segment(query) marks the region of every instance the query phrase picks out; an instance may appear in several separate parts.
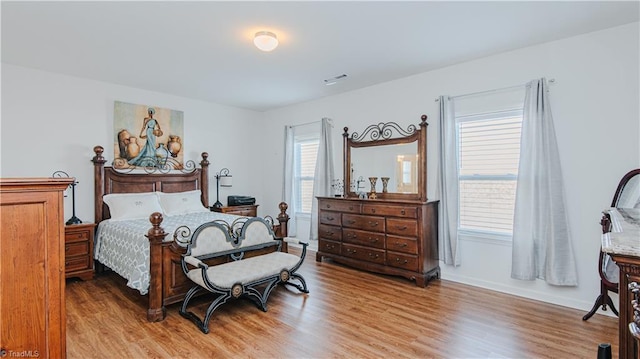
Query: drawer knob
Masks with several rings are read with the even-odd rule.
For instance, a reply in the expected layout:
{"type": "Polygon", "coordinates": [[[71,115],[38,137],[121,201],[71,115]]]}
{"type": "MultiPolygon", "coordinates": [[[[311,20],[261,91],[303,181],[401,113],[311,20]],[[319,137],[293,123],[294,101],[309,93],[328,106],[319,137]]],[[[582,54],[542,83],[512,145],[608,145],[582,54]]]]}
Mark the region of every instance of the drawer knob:
{"type": "Polygon", "coordinates": [[[379,258],[379,254],[376,254],[370,253],[368,254],[370,258],[374,258],[375,259],[379,258]]]}
{"type": "Polygon", "coordinates": [[[349,232],[348,234],[347,232],[347,237],[350,238],[356,239],[357,238],[357,234],[349,232]]]}
{"type": "Polygon", "coordinates": [[[378,242],[378,238],[373,238],[369,237],[370,242],[372,243],[376,243],[378,242]]]}
{"type": "Polygon", "coordinates": [[[69,246],[65,246],[65,251],[69,251],[70,247],[69,246]]]}
{"type": "Polygon", "coordinates": [[[331,206],[332,205],[328,204],[327,203],[326,208],[331,208],[331,206]]]}
{"type": "Polygon", "coordinates": [[[405,215],[405,209],[401,209],[401,211],[400,211],[402,215],[405,215]]]}
{"type": "Polygon", "coordinates": [[[356,254],[357,252],[354,248],[353,250],[348,248],[347,251],[349,253],[351,253],[356,254]]]}
{"type": "Polygon", "coordinates": [[[401,231],[407,230],[408,227],[406,226],[397,226],[395,227],[399,230],[403,230],[401,231]]]}
{"type": "Polygon", "coordinates": [[[376,209],[374,208],[372,208],[371,211],[372,213],[376,213],[376,209]]]}
{"type": "Polygon", "coordinates": [[[395,245],[401,247],[407,247],[408,244],[406,242],[404,243],[396,242],[395,245]]]}
{"type": "Polygon", "coordinates": [[[356,223],[356,221],[354,220],[348,220],[347,223],[352,224],[356,223]]]}
{"type": "Polygon", "coordinates": [[[349,210],[353,210],[353,206],[349,206],[349,210]]]}
{"type": "MultiPolygon", "coordinates": [[[[401,259],[397,257],[396,260],[397,263],[401,262],[401,260],[401,259]]],[[[405,259],[406,260],[402,261],[403,264],[406,264],[408,261],[405,259]]]]}
{"type": "Polygon", "coordinates": [[[326,220],[332,221],[336,218],[329,216],[325,218],[328,219],[326,220]]]}
{"type": "Polygon", "coordinates": [[[374,227],[378,226],[378,222],[376,221],[374,222],[370,221],[368,222],[371,227],[374,227]]]}

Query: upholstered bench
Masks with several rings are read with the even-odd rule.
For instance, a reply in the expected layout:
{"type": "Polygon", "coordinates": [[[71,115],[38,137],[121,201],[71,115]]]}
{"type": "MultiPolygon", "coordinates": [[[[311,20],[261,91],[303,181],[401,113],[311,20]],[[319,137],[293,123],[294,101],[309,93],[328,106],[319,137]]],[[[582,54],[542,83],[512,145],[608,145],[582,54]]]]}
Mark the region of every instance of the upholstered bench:
{"type": "Polygon", "coordinates": [[[183,273],[195,284],[187,293],[180,310],[182,316],[191,320],[205,333],[209,332],[208,324],[214,311],[231,298],[248,297],[263,311],[267,311],[266,302],[273,289],[279,284],[290,285],[305,293],[309,292],[304,278],[296,272],[305,258],[307,243],[293,238],[276,238],[273,233],[271,224],[265,219],[254,217],[237,221],[231,224],[221,221],[216,221],[203,224],[194,231],[182,260],[183,273]],[[205,290],[215,295],[202,320],[192,312],[187,311],[188,304],[192,298],[205,290]],[[302,248],[300,256],[288,253],[281,252],[282,241],[301,244],[302,248]],[[245,252],[254,251],[264,249],[264,254],[245,258],[245,252]],[[214,264],[206,263],[219,258],[226,258],[230,261],[214,264]]]}

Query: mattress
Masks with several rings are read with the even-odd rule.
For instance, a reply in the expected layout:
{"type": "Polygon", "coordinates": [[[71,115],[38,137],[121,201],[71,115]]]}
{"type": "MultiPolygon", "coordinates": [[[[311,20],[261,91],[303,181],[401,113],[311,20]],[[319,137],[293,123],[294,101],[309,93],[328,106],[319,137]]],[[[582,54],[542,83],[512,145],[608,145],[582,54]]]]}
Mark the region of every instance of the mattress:
{"type": "MultiPolygon", "coordinates": [[[[137,219],[133,220],[106,220],[99,223],[95,238],[94,258],[127,280],[127,286],[137,290],[143,295],[148,294],[150,279],[150,249],[149,240],[145,236],[152,226],[148,219],[137,219]]],[[[212,212],[198,212],[188,214],[165,216],[161,226],[168,234],[164,241],[172,241],[175,229],[184,225],[188,226],[192,231],[202,224],[214,220],[223,220],[230,224],[240,216],[212,212]]]]}

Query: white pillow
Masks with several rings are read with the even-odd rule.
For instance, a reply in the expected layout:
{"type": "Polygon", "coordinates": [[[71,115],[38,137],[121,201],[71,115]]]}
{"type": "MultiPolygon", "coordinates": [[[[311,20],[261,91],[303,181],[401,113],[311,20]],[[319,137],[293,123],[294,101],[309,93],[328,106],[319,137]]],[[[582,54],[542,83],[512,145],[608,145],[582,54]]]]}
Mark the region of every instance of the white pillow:
{"type": "Polygon", "coordinates": [[[174,193],[168,193],[158,192],[158,195],[161,207],[166,215],[175,215],[199,212],[206,212],[210,210],[202,205],[201,198],[201,190],[194,190],[192,191],[174,193]]]}
{"type": "Polygon", "coordinates": [[[103,201],[108,205],[111,218],[113,220],[144,219],[147,218],[154,212],[163,212],[158,199],[158,195],[154,192],[147,192],[145,193],[128,193],[108,194],[103,197],[103,201]]]}

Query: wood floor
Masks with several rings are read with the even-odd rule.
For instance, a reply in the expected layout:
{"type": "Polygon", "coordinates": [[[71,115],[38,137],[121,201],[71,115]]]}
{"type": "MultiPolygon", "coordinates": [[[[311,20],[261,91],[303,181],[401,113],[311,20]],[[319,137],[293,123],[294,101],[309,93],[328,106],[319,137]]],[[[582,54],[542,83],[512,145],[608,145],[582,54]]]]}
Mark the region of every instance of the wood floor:
{"type": "MultiPolygon", "coordinates": [[[[568,358],[596,358],[598,343],[612,343],[612,353],[618,352],[617,319],[597,314],[586,322],[581,320],[584,312],[442,280],[432,281],[425,289],[403,279],[365,273],[329,262],[315,263],[315,253],[310,252],[300,272],[307,280],[311,294],[305,295],[283,287],[276,288],[269,297],[268,312],[263,312],[246,300],[230,301],[215,312],[210,324],[210,334],[203,334],[193,323],[178,315],[178,305],[169,306],[166,321],[154,323],[146,322],[146,298],[126,287],[125,282],[115,274],[102,275],[88,282],[72,281],[67,283],[67,358],[216,358],[237,357],[260,358],[568,358]]],[[[200,300],[195,309],[204,312],[207,302],[200,300]]]]}

